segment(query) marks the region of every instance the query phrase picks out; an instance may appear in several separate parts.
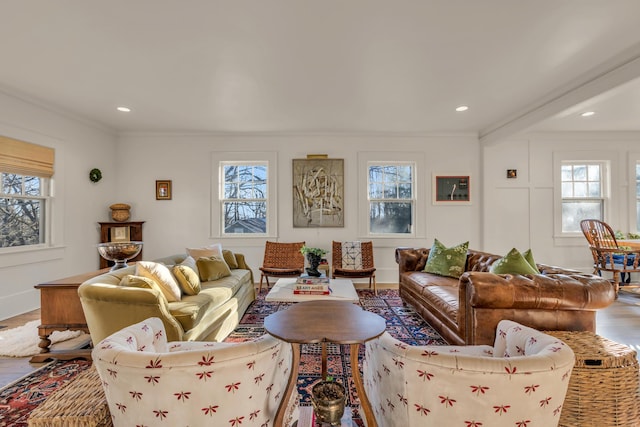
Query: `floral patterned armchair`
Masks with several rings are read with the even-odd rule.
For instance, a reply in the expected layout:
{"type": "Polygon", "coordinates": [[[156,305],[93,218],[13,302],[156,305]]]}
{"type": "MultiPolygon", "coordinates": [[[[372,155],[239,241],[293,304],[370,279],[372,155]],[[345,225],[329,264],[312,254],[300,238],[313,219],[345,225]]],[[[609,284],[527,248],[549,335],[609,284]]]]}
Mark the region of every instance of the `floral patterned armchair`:
{"type": "Polygon", "coordinates": [[[494,346],[411,346],[397,340],[387,333],[375,340],[367,342],[365,362],[363,367],[365,387],[379,425],[387,427],[430,426],[472,427],[499,426],[512,427],[557,426],[575,360],[572,349],[561,341],[551,336],[508,320],[502,320],[498,325],[494,346]]]}
{"type": "MultiPolygon", "coordinates": [[[[108,403],[114,426],[156,425],[223,426],[271,426],[285,391],[290,372],[292,354],[290,345],[267,335],[253,341],[236,343],[200,342],[167,342],[163,325],[159,318],[151,318],[123,329],[102,340],[92,351],[93,360],[101,379],[108,403]]],[[[297,418],[297,396],[295,392],[287,406],[285,427],[291,425],[297,418]]]]}

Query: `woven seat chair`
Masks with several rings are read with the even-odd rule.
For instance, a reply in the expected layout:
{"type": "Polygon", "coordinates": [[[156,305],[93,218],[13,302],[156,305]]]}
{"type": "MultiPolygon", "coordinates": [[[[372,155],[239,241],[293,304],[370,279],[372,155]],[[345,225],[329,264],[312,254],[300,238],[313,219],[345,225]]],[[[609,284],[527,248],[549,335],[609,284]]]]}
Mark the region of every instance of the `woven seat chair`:
{"type": "Polygon", "coordinates": [[[602,221],[594,219],[581,220],[581,228],[588,242],[592,255],[594,263],[594,274],[602,275],[603,270],[612,273],[612,280],[617,295],[620,284],[630,283],[630,273],[635,272],[640,272],[640,250],[626,249],[619,246],[612,228],[606,223],[602,221]]]}
{"type": "Polygon", "coordinates": [[[332,278],[342,277],[351,279],[358,278],[369,278],[369,289],[373,286],[374,294],[377,294],[375,273],[376,269],[374,264],[373,245],[371,241],[363,242],[350,242],[332,241],[332,278]],[[353,264],[345,262],[345,256],[348,258],[357,258],[358,268],[354,268],[353,264]],[[343,253],[343,246],[348,247],[351,254],[343,253]]]}
{"type": "Polygon", "coordinates": [[[261,276],[259,286],[259,294],[261,291],[263,279],[266,279],[267,291],[269,288],[269,277],[280,277],[278,278],[297,277],[304,273],[304,256],[299,250],[305,245],[305,241],[301,242],[284,243],[267,241],[265,245],[263,264],[259,269],[261,270],[261,276]]]}

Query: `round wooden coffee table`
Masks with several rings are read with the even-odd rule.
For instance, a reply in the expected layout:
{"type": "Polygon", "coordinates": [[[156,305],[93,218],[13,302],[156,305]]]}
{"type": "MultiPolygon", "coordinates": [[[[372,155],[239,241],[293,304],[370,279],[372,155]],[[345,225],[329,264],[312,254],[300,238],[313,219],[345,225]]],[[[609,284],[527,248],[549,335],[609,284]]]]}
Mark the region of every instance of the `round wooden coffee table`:
{"type": "Polygon", "coordinates": [[[264,325],[268,333],[284,341],[291,343],[293,352],[291,376],[288,383],[286,392],[277,413],[274,425],[283,425],[284,409],[296,385],[300,360],[300,344],[322,343],[322,378],[326,378],[327,370],[327,357],[325,343],[350,344],[350,360],[353,379],[365,418],[369,427],[377,426],[370,403],[366,395],[358,366],[358,354],[359,346],[369,340],[378,337],[385,331],[386,325],[385,319],[375,314],[364,310],[353,303],[338,301],[326,301],[319,300],[299,303],[285,310],[274,313],[265,318],[264,325]]]}

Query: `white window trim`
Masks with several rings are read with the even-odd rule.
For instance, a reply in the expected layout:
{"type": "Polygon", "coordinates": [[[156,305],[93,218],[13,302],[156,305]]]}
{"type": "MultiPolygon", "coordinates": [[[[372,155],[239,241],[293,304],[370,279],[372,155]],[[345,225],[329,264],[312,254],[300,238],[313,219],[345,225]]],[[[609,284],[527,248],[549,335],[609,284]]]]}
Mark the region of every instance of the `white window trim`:
{"type": "Polygon", "coordinates": [[[426,179],[425,168],[425,152],[373,152],[358,152],[358,234],[359,238],[376,239],[413,239],[425,236],[426,224],[426,190],[429,186],[426,179]],[[412,233],[403,234],[374,234],[369,232],[368,172],[370,163],[412,163],[414,167],[413,185],[414,205],[412,233]]]}
{"type": "Polygon", "coordinates": [[[628,159],[628,171],[629,171],[627,179],[628,183],[628,213],[629,223],[627,228],[631,232],[638,233],[640,230],[636,222],[637,214],[636,202],[638,198],[636,194],[636,164],[640,164],[640,152],[629,152],[628,159]]]}
{"type": "Polygon", "coordinates": [[[10,135],[14,138],[49,147],[55,149],[54,161],[55,171],[53,177],[49,178],[49,194],[46,207],[49,213],[45,213],[45,243],[36,245],[0,248],[0,268],[49,261],[63,258],[65,249],[64,234],[65,224],[64,220],[65,178],[65,148],[61,142],[53,138],[10,126],[4,126],[0,124],[0,135],[10,135]]]}
{"type": "Polygon", "coordinates": [[[277,217],[277,152],[225,152],[212,152],[211,183],[211,201],[210,205],[211,211],[211,229],[210,233],[212,238],[239,239],[257,239],[274,238],[277,234],[278,230],[277,217]],[[267,218],[266,233],[244,234],[224,234],[222,228],[222,200],[220,196],[222,191],[222,164],[225,162],[240,162],[254,163],[258,162],[267,164],[267,218]]]}
{"type": "Polygon", "coordinates": [[[602,166],[601,172],[602,180],[602,196],[604,201],[603,212],[603,220],[610,223],[611,211],[611,200],[614,199],[614,189],[617,188],[616,183],[616,175],[611,172],[617,170],[617,159],[613,157],[611,152],[603,151],[559,151],[553,153],[554,186],[553,190],[554,198],[554,238],[557,244],[562,245],[564,239],[584,239],[582,232],[562,232],[562,192],[561,167],[564,162],[578,163],[600,163],[602,166]]]}

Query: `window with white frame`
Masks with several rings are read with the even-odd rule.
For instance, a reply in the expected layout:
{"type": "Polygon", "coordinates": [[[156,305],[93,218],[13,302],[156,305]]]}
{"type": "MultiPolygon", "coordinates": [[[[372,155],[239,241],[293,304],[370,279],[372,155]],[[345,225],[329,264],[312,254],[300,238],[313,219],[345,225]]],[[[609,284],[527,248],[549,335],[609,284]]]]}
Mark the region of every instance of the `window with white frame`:
{"type": "Polygon", "coordinates": [[[49,202],[49,178],[16,174],[17,173],[0,172],[0,248],[19,247],[46,244],[46,220],[47,206],[49,202]]]}
{"type": "Polygon", "coordinates": [[[636,200],[636,230],[640,232],[640,162],[637,162],[635,168],[635,178],[636,184],[635,188],[636,200]]]}
{"type": "Polygon", "coordinates": [[[368,167],[368,177],[367,186],[368,190],[369,234],[396,234],[405,235],[414,233],[413,227],[415,212],[415,164],[411,162],[369,162],[368,167]]]}
{"type": "Polygon", "coordinates": [[[597,219],[604,220],[604,214],[606,185],[605,184],[606,170],[603,162],[574,162],[564,161],[561,165],[561,188],[562,210],[562,231],[567,233],[580,232],[580,222],[584,219],[597,219]]]}
{"type": "Polygon", "coordinates": [[[225,161],[220,163],[221,169],[221,190],[220,194],[221,210],[221,229],[223,235],[267,234],[268,225],[268,162],[225,161]]]}

